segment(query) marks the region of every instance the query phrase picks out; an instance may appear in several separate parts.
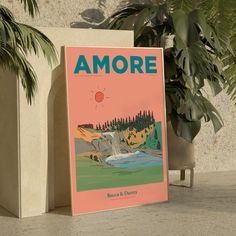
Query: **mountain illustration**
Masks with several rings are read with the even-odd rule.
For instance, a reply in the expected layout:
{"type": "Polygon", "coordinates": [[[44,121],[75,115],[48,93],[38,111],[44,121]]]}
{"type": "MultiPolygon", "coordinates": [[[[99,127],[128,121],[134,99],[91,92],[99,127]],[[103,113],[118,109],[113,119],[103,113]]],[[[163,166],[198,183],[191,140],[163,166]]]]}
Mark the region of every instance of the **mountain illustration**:
{"type": "MultiPolygon", "coordinates": [[[[123,159],[123,161],[131,158],[135,161],[143,159],[146,160],[152,159],[157,156],[161,156],[162,151],[161,132],[161,123],[154,120],[153,112],[147,111],[140,112],[133,117],[119,118],[114,118],[113,120],[107,121],[102,124],[98,124],[95,126],[92,124],[79,124],[75,132],[75,149],[77,158],[86,157],[98,162],[105,167],[115,167],[119,161],[119,168],[123,159]]],[[[155,164],[153,160],[149,163],[155,164]]]]}

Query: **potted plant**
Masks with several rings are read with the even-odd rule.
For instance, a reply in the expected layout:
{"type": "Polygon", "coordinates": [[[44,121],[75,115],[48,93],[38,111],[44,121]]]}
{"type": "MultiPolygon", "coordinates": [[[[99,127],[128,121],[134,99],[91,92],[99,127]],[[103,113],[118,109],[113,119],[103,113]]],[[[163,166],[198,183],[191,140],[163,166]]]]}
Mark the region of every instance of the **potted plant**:
{"type": "MultiPolygon", "coordinates": [[[[217,3],[213,0],[139,0],[130,0],[128,1],[122,1],[119,10],[105,20],[95,24],[92,20],[92,16],[84,13],[82,17],[90,22],[90,27],[95,28],[106,28],[122,30],[133,30],[135,46],[144,47],[162,47],[164,51],[166,97],[168,124],[169,168],[183,170],[187,168],[192,169],[195,164],[193,156],[193,147],[192,142],[200,130],[202,121],[208,122],[211,121],[216,132],[224,125],[221,117],[217,110],[208,99],[205,90],[207,86],[211,89],[213,95],[215,96],[225,88],[232,100],[236,99],[236,66],[235,62],[236,38],[236,31],[234,25],[236,21],[236,1],[232,0],[226,1],[222,0],[218,0],[217,3]]],[[[76,22],[74,22],[71,27],[77,27],[76,22]]]]}
{"type": "MultiPolygon", "coordinates": [[[[169,169],[193,169],[195,164],[193,156],[193,147],[191,143],[200,130],[202,121],[212,121],[215,133],[222,127],[223,122],[217,110],[206,97],[204,88],[208,85],[211,89],[213,95],[216,95],[225,88],[232,99],[236,99],[236,78],[235,51],[236,47],[234,23],[236,18],[236,2],[231,0],[226,2],[219,0],[218,5],[213,1],[206,0],[194,1],[165,0],[165,1],[128,1],[128,5],[124,5],[105,22],[110,29],[130,29],[134,30],[135,46],[146,47],[162,47],[164,51],[165,77],[166,91],[166,100],[168,123],[169,169]]],[[[184,180],[184,172],[182,172],[182,177],[184,180]]]]}

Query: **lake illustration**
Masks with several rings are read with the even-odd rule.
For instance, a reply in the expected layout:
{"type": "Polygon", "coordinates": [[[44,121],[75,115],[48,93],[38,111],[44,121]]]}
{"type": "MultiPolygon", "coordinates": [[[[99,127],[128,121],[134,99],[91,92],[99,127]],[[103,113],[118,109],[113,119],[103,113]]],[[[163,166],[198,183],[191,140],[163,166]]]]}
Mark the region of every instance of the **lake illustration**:
{"type": "Polygon", "coordinates": [[[117,118],[97,124],[79,124],[75,133],[76,172],[77,178],[77,192],[95,189],[100,189],[138,185],[161,182],[163,181],[162,137],[161,122],[155,121],[153,112],[149,111],[141,111],[133,117],[117,118]]]}

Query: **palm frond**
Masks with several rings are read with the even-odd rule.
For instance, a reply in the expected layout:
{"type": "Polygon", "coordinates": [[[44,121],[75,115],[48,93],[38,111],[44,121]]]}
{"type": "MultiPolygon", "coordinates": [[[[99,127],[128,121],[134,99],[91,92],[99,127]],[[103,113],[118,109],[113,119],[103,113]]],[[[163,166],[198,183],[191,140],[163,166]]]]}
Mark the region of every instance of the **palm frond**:
{"type": "Polygon", "coordinates": [[[173,12],[177,10],[182,10],[186,13],[188,13],[195,9],[197,4],[197,1],[199,0],[166,0],[168,7],[169,8],[171,12],[173,12]]]}
{"type": "Polygon", "coordinates": [[[223,59],[223,63],[226,65],[223,71],[223,73],[226,79],[226,90],[229,95],[230,95],[231,99],[231,100],[236,101],[236,59],[232,54],[228,52],[222,59],[223,59]]]}
{"type": "Polygon", "coordinates": [[[227,48],[230,44],[230,37],[232,33],[234,21],[233,16],[235,17],[235,15],[236,1],[234,0],[199,0],[197,6],[200,9],[204,12],[207,18],[208,22],[210,22],[215,28],[218,36],[223,48],[227,48]]]}
{"type": "Polygon", "coordinates": [[[109,28],[112,29],[121,29],[122,26],[122,29],[133,29],[134,25],[135,25],[134,23],[130,23],[130,18],[128,17],[134,17],[136,16],[145,9],[146,9],[147,5],[133,4],[128,6],[127,6],[116,12],[108,18],[109,24],[109,28]]]}
{"type": "Polygon", "coordinates": [[[0,38],[1,42],[3,42],[5,46],[7,42],[9,42],[13,44],[15,44],[16,40],[13,29],[12,28],[11,23],[14,23],[15,20],[14,17],[10,11],[5,7],[1,5],[0,6],[0,14],[1,18],[0,25],[0,38]]]}
{"type": "Polygon", "coordinates": [[[33,53],[38,56],[39,56],[39,51],[43,51],[42,52],[44,56],[47,60],[50,66],[51,66],[55,63],[57,63],[57,58],[54,46],[52,42],[41,32],[38,30],[30,26],[23,24],[18,24],[18,30],[16,33],[18,46],[20,46],[23,50],[26,55],[29,53],[33,53]]]}
{"type": "Polygon", "coordinates": [[[1,18],[0,25],[0,44],[1,46],[0,50],[0,54],[1,58],[0,65],[9,69],[15,72],[17,76],[21,81],[23,88],[25,89],[27,101],[31,104],[33,99],[36,87],[37,77],[32,67],[26,57],[30,54],[35,54],[37,57],[41,51],[50,65],[52,65],[57,62],[57,57],[55,49],[51,41],[42,33],[38,30],[30,26],[16,22],[11,12],[6,8],[0,5],[0,14],[1,18]]]}
{"type": "Polygon", "coordinates": [[[198,7],[202,9],[205,13],[209,22],[214,26],[222,48],[223,50],[222,54],[221,59],[224,65],[223,74],[226,80],[226,92],[230,95],[232,100],[236,100],[236,52],[236,0],[226,0],[228,1],[220,0],[200,0],[198,3],[198,7]]]}
{"type": "Polygon", "coordinates": [[[36,80],[37,82],[37,77],[32,67],[26,58],[22,53],[8,45],[7,46],[3,46],[0,48],[1,66],[10,70],[14,72],[19,79],[20,77],[21,83],[26,93],[26,98],[30,105],[32,102],[37,85],[36,80]]]}
{"type": "Polygon", "coordinates": [[[132,5],[145,5],[156,4],[157,2],[157,0],[122,0],[119,5],[118,8],[119,9],[123,9],[125,7],[132,5]]]}
{"type": "Polygon", "coordinates": [[[225,67],[224,68],[224,73],[227,80],[227,84],[226,89],[227,87],[227,93],[230,95],[231,99],[232,100],[236,102],[236,5],[234,9],[233,8],[232,19],[232,23],[233,21],[232,28],[232,32],[229,43],[229,49],[230,50],[226,51],[225,55],[222,59],[225,67]]]}
{"type": "Polygon", "coordinates": [[[33,17],[40,12],[39,11],[37,0],[19,0],[24,6],[25,11],[28,11],[29,15],[33,17]]]}

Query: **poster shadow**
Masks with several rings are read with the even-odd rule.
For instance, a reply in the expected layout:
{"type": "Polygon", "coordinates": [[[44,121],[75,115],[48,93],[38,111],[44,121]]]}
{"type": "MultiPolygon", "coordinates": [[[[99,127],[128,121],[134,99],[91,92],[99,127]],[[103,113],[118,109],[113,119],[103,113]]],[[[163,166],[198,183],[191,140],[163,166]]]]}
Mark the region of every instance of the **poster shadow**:
{"type": "Polygon", "coordinates": [[[49,214],[56,215],[71,216],[72,216],[71,207],[69,206],[63,206],[65,207],[60,207],[56,208],[53,210],[47,213],[49,214]]]}

